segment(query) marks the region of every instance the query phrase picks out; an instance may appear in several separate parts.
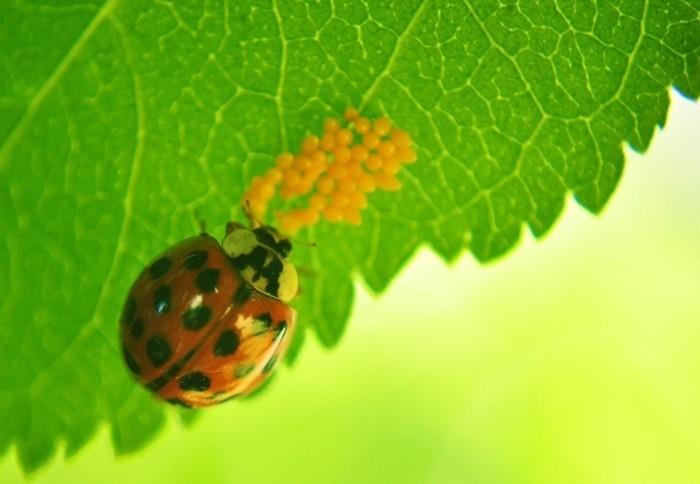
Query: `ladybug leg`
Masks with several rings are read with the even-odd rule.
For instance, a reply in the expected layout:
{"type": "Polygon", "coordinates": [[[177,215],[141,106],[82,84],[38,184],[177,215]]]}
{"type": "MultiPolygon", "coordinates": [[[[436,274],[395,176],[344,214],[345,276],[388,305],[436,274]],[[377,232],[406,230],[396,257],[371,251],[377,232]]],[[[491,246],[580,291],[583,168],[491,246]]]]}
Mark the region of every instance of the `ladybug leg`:
{"type": "Polygon", "coordinates": [[[250,204],[250,201],[246,198],[243,204],[243,209],[245,214],[249,221],[252,228],[256,228],[264,225],[264,223],[253,214],[250,204]]]}
{"type": "Polygon", "coordinates": [[[306,267],[302,266],[300,267],[296,267],[296,270],[299,275],[303,277],[314,278],[318,276],[317,272],[313,269],[306,267]]]}
{"type": "Polygon", "coordinates": [[[231,221],[229,221],[226,226],[225,233],[227,235],[237,229],[241,229],[245,227],[239,223],[231,221]]]}
{"type": "MultiPolygon", "coordinates": [[[[296,267],[297,272],[301,277],[305,277],[311,279],[316,279],[318,276],[318,272],[313,269],[306,267],[296,267]]],[[[296,295],[297,297],[303,294],[303,284],[299,283],[296,295]]]]}
{"type": "Polygon", "coordinates": [[[319,245],[314,241],[302,241],[295,238],[285,236],[285,238],[294,244],[311,248],[315,248],[319,245]]]}
{"type": "Polygon", "coordinates": [[[199,230],[200,234],[201,235],[205,235],[207,234],[206,227],[206,223],[204,219],[201,215],[200,212],[199,207],[198,207],[193,210],[193,217],[196,225],[199,230]]]}

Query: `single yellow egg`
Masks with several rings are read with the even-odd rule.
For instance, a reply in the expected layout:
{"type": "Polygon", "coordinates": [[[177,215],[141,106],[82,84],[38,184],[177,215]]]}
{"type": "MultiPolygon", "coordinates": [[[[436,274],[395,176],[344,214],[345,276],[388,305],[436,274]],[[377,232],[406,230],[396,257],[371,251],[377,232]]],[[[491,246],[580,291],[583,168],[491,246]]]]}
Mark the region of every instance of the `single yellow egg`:
{"type": "Polygon", "coordinates": [[[334,190],[335,184],[334,180],[329,176],[323,176],[318,182],[317,188],[320,194],[328,195],[334,190]]]}
{"type": "Polygon", "coordinates": [[[381,137],[389,133],[391,128],[391,124],[389,120],[385,117],[381,117],[374,121],[374,132],[381,137]]]}
{"type": "Polygon", "coordinates": [[[385,158],[388,158],[394,155],[396,151],[396,148],[393,142],[386,140],[380,143],[377,150],[380,155],[385,158]]]}
{"type": "Polygon", "coordinates": [[[350,144],[353,140],[353,134],[348,128],[342,128],[337,131],[335,135],[337,144],[342,146],[346,146],[350,144]]]}
{"type": "Polygon", "coordinates": [[[337,119],[333,118],[327,118],[324,123],[324,131],[327,133],[333,133],[339,129],[340,125],[337,119]]]}
{"type": "Polygon", "coordinates": [[[319,145],[320,140],[316,135],[311,135],[306,137],[303,141],[302,146],[302,151],[305,153],[310,154],[317,150],[319,145]]]}
{"type": "Polygon", "coordinates": [[[371,123],[367,118],[363,117],[358,117],[354,122],[354,127],[357,132],[361,134],[364,134],[369,132],[371,128],[371,123]]]}
{"type": "Polygon", "coordinates": [[[379,136],[373,132],[369,132],[363,135],[363,143],[369,150],[377,148],[381,140],[379,136]]]}
{"type": "Polygon", "coordinates": [[[382,157],[378,155],[374,154],[368,157],[365,163],[365,164],[369,170],[375,171],[379,170],[382,166],[384,161],[382,157]]]}
{"type": "Polygon", "coordinates": [[[353,107],[348,107],[345,112],[344,114],[344,118],[349,122],[353,121],[359,117],[359,114],[357,110],[353,107]]]}
{"type": "Polygon", "coordinates": [[[331,222],[338,222],[342,220],[342,209],[332,205],[328,205],[330,206],[325,207],[322,212],[324,217],[331,222]]]}
{"type": "Polygon", "coordinates": [[[289,153],[282,153],[277,157],[276,162],[276,166],[281,169],[285,169],[291,167],[293,163],[294,159],[292,155],[289,153]]]}
{"type": "Polygon", "coordinates": [[[320,144],[321,149],[327,152],[331,152],[335,148],[336,144],[335,131],[331,132],[327,132],[321,139],[320,144]]]}
{"type": "Polygon", "coordinates": [[[341,163],[345,163],[350,161],[352,154],[351,149],[346,146],[340,146],[335,148],[333,152],[335,161],[341,163]]]}

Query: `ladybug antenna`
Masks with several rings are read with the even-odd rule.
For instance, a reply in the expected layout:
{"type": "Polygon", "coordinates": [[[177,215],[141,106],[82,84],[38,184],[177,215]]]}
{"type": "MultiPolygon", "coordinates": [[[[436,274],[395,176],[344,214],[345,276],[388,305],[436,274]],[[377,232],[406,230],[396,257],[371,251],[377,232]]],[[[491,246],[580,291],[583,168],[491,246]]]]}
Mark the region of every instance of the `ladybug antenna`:
{"type": "Polygon", "coordinates": [[[299,245],[308,247],[313,248],[317,247],[319,245],[314,241],[310,241],[312,242],[306,241],[301,241],[297,239],[289,237],[285,237],[295,245],[299,245]]]}
{"type": "Polygon", "coordinates": [[[265,225],[262,220],[259,219],[253,212],[250,204],[250,200],[246,198],[244,201],[243,208],[245,214],[254,228],[265,225]]]}
{"type": "Polygon", "coordinates": [[[195,220],[194,220],[199,230],[201,235],[203,235],[207,234],[206,229],[206,223],[200,212],[200,207],[197,207],[192,210],[192,214],[195,220]]]}
{"type": "Polygon", "coordinates": [[[300,276],[313,279],[317,277],[318,275],[317,271],[308,267],[302,266],[300,267],[296,267],[297,272],[300,276]]]}

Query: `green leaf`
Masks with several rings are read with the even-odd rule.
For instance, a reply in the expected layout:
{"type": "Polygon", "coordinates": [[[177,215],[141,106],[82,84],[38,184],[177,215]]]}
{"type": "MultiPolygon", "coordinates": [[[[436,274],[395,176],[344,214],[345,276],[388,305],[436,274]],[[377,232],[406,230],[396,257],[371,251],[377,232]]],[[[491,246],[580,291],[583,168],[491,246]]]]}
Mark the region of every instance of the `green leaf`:
{"type": "MultiPolygon", "coordinates": [[[[140,449],[164,423],[164,408],[126,375],[118,349],[117,319],[125,292],[142,267],[166,246],[195,232],[197,216],[205,219],[218,237],[226,220],[239,217],[237,202],[250,179],[268,168],[279,151],[296,148],[304,135],[320,132],[323,117],[338,115],[349,104],[372,116],[385,113],[413,135],[420,160],[403,174],[401,192],[373,194],[361,228],[321,224],[307,234],[319,247],[295,249],[297,263],[314,271],[297,303],[302,328],[313,328],[324,345],[337,344],[352,309],[353,277],[361,277],[373,291],[382,291],[422,243],[450,261],[468,248],[482,262],[499,257],[515,245],[525,224],[538,237],[552,228],[569,193],[588,210],[599,213],[614,190],[624,165],[622,142],[643,151],[666,116],[670,86],[695,99],[700,92],[700,5],[697,1],[625,0],[620,2],[484,1],[222,1],[198,2],[97,1],[25,2],[10,0],[0,7],[0,288],[1,415],[0,454],[15,443],[21,463],[28,470],[37,469],[65,441],[67,455],[83,447],[103,421],[110,425],[116,452],[140,449]]],[[[297,354],[304,336],[300,329],[291,353],[297,354]]]]}

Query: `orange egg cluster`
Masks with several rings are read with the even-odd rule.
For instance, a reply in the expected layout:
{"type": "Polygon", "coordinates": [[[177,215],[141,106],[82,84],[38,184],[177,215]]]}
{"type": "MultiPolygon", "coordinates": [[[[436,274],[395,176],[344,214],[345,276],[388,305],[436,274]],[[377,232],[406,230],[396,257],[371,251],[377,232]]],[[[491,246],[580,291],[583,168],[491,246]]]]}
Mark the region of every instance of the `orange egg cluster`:
{"type": "Polygon", "coordinates": [[[378,189],[397,190],[402,187],[396,176],[402,165],[415,162],[417,158],[409,135],[404,131],[393,127],[387,118],[381,117],[373,121],[359,115],[355,108],[347,108],[343,123],[334,118],[325,120],[323,134],[320,138],[312,135],[304,138],[299,154],[284,153],[278,156],[274,166],[262,176],[254,178],[250,187],[244,195],[244,203],[248,203],[254,216],[263,220],[268,205],[279,187],[281,199],[288,200],[297,197],[308,196],[306,207],[276,212],[282,233],[293,234],[303,227],[316,224],[322,217],[331,222],[361,223],[361,210],[367,206],[366,194],[378,189]]]}

